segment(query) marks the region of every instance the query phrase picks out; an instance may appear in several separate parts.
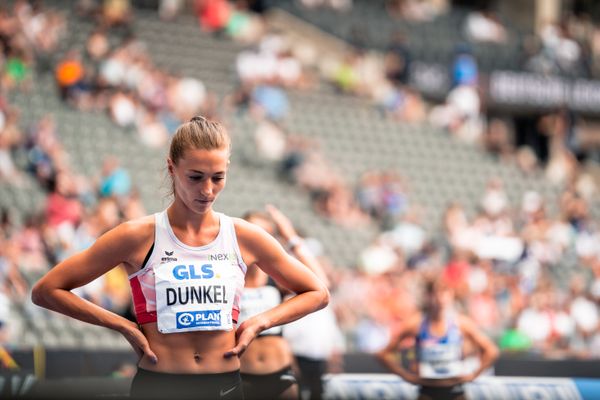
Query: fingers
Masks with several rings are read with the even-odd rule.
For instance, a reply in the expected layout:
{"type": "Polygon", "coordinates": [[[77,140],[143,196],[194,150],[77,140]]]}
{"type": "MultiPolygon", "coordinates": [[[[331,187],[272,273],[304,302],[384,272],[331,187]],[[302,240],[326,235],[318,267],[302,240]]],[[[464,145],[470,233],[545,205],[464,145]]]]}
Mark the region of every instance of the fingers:
{"type": "Polygon", "coordinates": [[[235,356],[240,357],[245,351],[248,345],[240,343],[237,345],[232,349],[224,353],[224,358],[230,358],[235,356]]]}
{"type": "Polygon", "coordinates": [[[236,332],[236,342],[237,342],[236,346],[224,354],[225,358],[236,356],[240,357],[243,354],[254,337],[255,336],[246,330],[242,329],[242,332],[236,332]]]}
{"type": "Polygon", "coordinates": [[[125,335],[126,338],[132,346],[138,356],[141,358],[145,355],[149,358],[151,362],[155,364],[158,362],[158,358],[151,348],[150,348],[148,340],[139,328],[135,327],[132,331],[125,335]]]}
{"type": "Polygon", "coordinates": [[[149,357],[150,361],[155,364],[159,361],[156,355],[152,350],[149,345],[149,343],[147,339],[139,329],[136,333],[136,338],[137,344],[143,353],[144,354],[149,357]]]}
{"type": "Polygon", "coordinates": [[[230,350],[223,354],[225,358],[229,358],[235,356],[240,357],[244,353],[248,346],[255,336],[254,329],[249,328],[250,324],[247,320],[236,330],[236,346],[230,350]]]}
{"type": "Polygon", "coordinates": [[[141,347],[143,352],[147,355],[152,363],[156,364],[158,361],[158,359],[156,355],[151,349],[147,340],[146,340],[144,345],[141,347]]]}

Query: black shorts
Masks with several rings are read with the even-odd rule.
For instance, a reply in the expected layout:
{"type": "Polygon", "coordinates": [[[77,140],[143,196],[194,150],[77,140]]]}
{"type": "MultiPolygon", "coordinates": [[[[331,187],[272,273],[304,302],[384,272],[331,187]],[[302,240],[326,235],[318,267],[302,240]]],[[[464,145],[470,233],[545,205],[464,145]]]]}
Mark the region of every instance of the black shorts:
{"type": "Polygon", "coordinates": [[[448,400],[465,399],[465,393],[463,385],[457,385],[449,387],[443,387],[423,386],[419,387],[419,398],[437,400],[448,400]]]}
{"type": "Polygon", "coordinates": [[[211,374],[179,374],[163,373],[146,370],[138,367],[138,370],[132,381],[130,392],[130,397],[137,399],[186,399],[209,400],[221,399],[226,400],[243,400],[242,382],[239,371],[211,374]]]}
{"type": "Polygon", "coordinates": [[[291,386],[297,383],[297,382],[290,365],[276,372],[268,374],[251,374],[243,373],[241,374],[243,385],[244,396],[245,400],[257,400],[276,399],[291,386]]]}

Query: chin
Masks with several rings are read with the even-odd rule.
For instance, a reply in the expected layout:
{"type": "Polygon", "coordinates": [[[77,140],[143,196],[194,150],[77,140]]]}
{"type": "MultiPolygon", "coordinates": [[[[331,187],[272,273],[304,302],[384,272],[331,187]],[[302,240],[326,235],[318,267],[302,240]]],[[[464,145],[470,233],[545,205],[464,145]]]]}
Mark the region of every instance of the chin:
{"type": "Polygon", "coordinates": [[[213,202],[206,204],[199,204],[201,203],[194,202],[192,209],[197,212],[203,214],[209,212],[212,208],[213,202]]]}

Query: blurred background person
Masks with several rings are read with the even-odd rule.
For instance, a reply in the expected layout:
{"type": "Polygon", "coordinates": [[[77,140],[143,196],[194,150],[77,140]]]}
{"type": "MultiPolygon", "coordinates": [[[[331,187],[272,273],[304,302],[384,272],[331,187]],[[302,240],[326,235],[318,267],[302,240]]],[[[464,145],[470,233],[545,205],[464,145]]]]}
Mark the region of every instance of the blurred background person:
{"type": "Polygon", "coordinates": [[[466,398],[463,384],[474,380],[483,372],[493,365],[499,354],[498,348],[487,336],[483,334],[471,319],[456,312],[453,306],[453,292],[440,278],[425,281],[424,288],[422,313],[409,319],[404,327],[400,329],[390,341],[387,347],[378,353],[377,357],[388,369],[408,382],[419,386],[419,400],[448,399],[458,400],[466,398]],[[403,359],[398,360],[396,356],[401,344],[408,338],[414,339],[415,360],[413,364],[405,368],[403,359]],[[475,348],[479,358],[478,366],[472,371],[468,371],[463,361],[466,341],[475,348]]]}

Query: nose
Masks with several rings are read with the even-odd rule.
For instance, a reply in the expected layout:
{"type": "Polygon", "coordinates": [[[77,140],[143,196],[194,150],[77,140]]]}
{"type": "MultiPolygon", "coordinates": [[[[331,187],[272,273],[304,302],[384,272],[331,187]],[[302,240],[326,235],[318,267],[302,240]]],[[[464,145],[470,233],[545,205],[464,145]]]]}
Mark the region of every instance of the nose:
{"type": "Polygon", "coordinates": [[[213,185],[210,179],[206,179],[201,186],[200,191],[202,196],[206,198],[211,196],[213,192],[213,185]]]}

